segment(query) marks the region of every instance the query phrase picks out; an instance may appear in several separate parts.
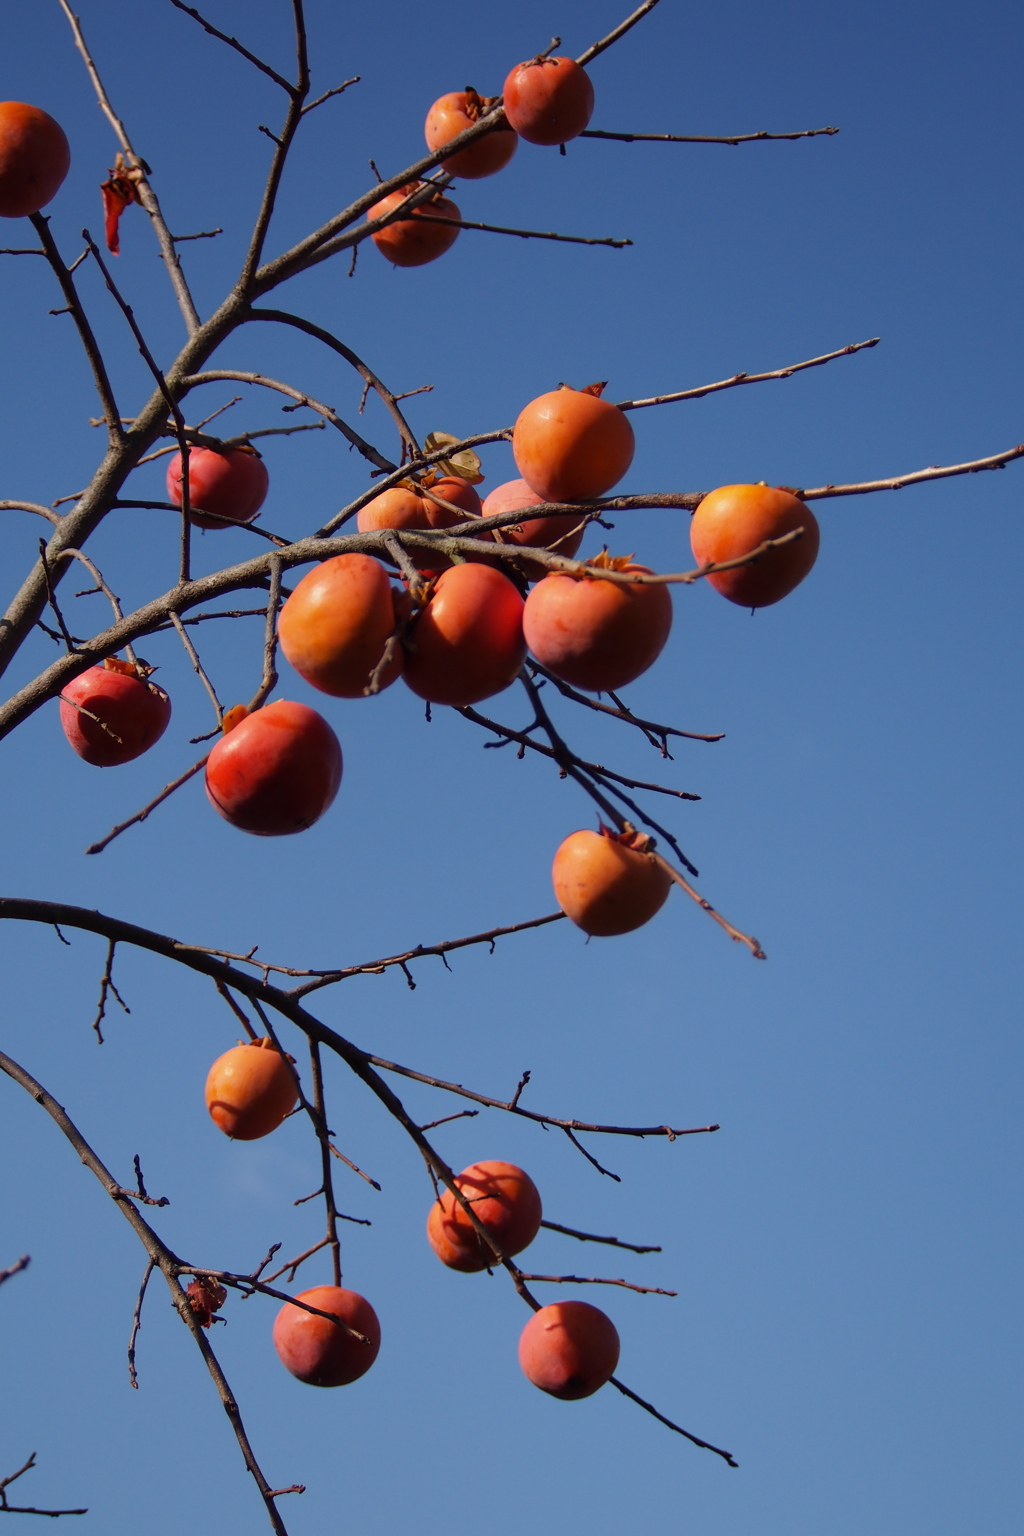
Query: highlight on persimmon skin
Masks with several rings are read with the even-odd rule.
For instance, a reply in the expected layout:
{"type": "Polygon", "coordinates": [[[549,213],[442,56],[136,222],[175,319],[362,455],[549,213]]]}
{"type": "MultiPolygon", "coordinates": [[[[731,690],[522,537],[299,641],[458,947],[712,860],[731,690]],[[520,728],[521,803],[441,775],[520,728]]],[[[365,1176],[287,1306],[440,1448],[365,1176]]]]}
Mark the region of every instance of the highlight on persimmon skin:
{"type": "Polygon", "coordinates": [[[295,1080],[287,1062],[269,1038],[261,1037],[253,1041],[242,1042],[218,1058],[211,1067],[206,1081],[205,1096],[208,1111],[215,1124],[231,1139],[248,1141],[258,1139],[271,1133],[281,1124],[299,1100],[295,1080]]]}
{"type": "MultiPolygon", "coordinates": [[[[395,596],[385,571],[377,560],[359,553],[348,553],[328,559],[302,578],[282,608],[278,625],[279,641],[287,660],[303,678],[319,690],[335,697],[362,698],[396,625],[395,596]]],[[[389,686],[401,675],[404,657],[399,646],[377,683],[380,690],[389,686]]]]}
{"type": "Polygon", "coordinates": [[[626,474],[634,457],[635,439],[629,420],[616,405],[600,397],[601,384],[580,391],[564,385],[533,400],[520,413],[512,434],[513,455],[521,476],[536,493],[551,502],[584,500],[602,496],[626,474]]]}
{"type": "Polygon", "coordinates": [[[667,871],[652,857],[652,839],[631,829],[618,834],[602,824],[599,833],[584,829],[569,835],[558,848],[553,862],[552,877],[555,896],[561,910],[588,935],[599,937],[617,936],[638,929],[656,915],[668,897],[673,882],[667,871]]]}
{"type": "Polygon", "coordinates": [[[506,117],[517,133],[530,143],[545,146],[561,145],[576,137],[587,127],[593,112],[594,94],[592,83],[585,70],[573,58],[561,57],[529,60],[516,66],[507,77],[503,89],[503,101],[506,117]]]}
{"type": "MultiPolygon", "coordinates": [[[[654,663],[667,641],[673,621],[672,599],[667,585],[619,583],[599,578],[550,572],[529,592],[523,613],[524,635],[535,658],[569,684],[593,692],[617,690],[636,679],[654,663]]],[[[612,568],[627,573],[652,574],[648,567],[623,559],[601,555],[587,563],[590,569],[612,568]]]]}
{"type": "MultiPolygon", "coordinates": [[[[516,1164],[491,1159],[473,1164],[455,1178],[454,1183],[472,1206],[474,1213],[507,1256],[515,1255],[531,1244],[539,1230],[542,1217],[541,1197],[531,1178],[516,1164]]],[[[427,1221],[428,1240],[437,1257],[448,1267],[464,1273],[480,1272],[496,1263],[493,1252],[476,1230],[465,1211],[448,1188],[444,1188],[432,1206],[427,1221]]]]}
{"type": "Polygon", "coordinates": [[[279,1358],[292,1375],[306,1384],[327,1388],[348,1385],[362,1377],[373,1365],[379,1352],[381,1337],[380,1323],[371,1304],[358,1293],[341,1287],[324,1285],[300,1293],[297,1299],[340,1318],[341,1322],[365,1337],[365,1342],[331,1320],[286,1302],[274,1322],[273,1339],[279,1358]]]}
{"type": "Polygon", "coordinates": [[[788,545],[766,551],[753,564],[711,574],[705,579],[727,600],[749,609],[770,606],[789,594],[808,575],[816,561],[820,544],[820,527],[809,506],[786,489],[759,484],[740,484],[721,487],[702,498],[691,521],[690,535],[693,554],[699,564],[718,563],[742,557],[763,543],[802,527],[803,534],[788,545]]]}
{"type": "Polygon", "coordinates": [[[485,564],[466,562],[446,570],[437,581],[430,598],[408,636],[404,680],[411,690],[429,702],[462,707],[474,704],[505,690],[517,676],[527,655],[522,626],[523,600],[511,580],[485,564]]]}
{"type": "MultiPolygon", "coordinates": [[[[505,121],[441,163],[442,169],[451,175],[464,179],[481,179],[497,173],[511,161],[518,146],[518,135],[505,121]]],[[[435,101],[427,115],[424,132],[428,150],[434,152],[471,127],[495,104],[495,98],[481,98],[471,86],[464,91],[448,93],[435,101]]]]}
{"type": "MultiPolygon", "coordinates": [[[[461,211],[455,203],[437,192],[428,202],[411,209],[406,216],[375,232],[371,237],[374,244],[389,261],[400,267],[415,267],[429,263],[447,252],[455,242],[460,232],[459,224],[444,221],[461,220],[461,211]]],[[[413,182],[388,195],[370,208],[366,219],[371,222],[392,212],[424,184],[413,182]]]]}
{"type": "Polygon", "coordinates": [[[165,691],[147,677],[141,676],[132,664],[117,658],[108,658],[103,664],[90,668],[68,683],[61,694],[60,717],[65,736],[79,757],[94,766],[118,766],[133,760],[149,750],[163,735],[171,717],[171,703],[165,691]]]}
{"type": "Polygon", "coordinates": [[[52,117],[40,108],[16,101],[0,102],[0,216],[14,218],[36,214],[53,199],[66,177],[71,163],[70,147],[64,131],[52,117]]]}
{"type": "MultiPolygon", "coordinates": [[[[244,525],[252,522],[263,504],[269,488],[269,476],[264,461],[254,450],[244,447],[216,449],[197,447],[189,451],[189,490],[190,522],[195,526],[206,529],[222,529],[233,524],[244,525]]],[[[183,504],[183,490],[181,456],[180,450],[169,462],[166,481],[169,500],[179,507],[183,504]]]]}
{"type": "MultiPolygon", "coordinates": [[[[499,529],[500,541],[535,548],[548,548],[568,558],[575,556],[584,536],[585,528],[579,516],[569,514],[524,519],[521,523],[499,529]]],[[[521,509],[525,511],[534,506],[544,503],[545,499],[520,478],[495,487],[483,501],[482,516],[488,517],[521,509]]],[[[547,570],[537,562],[524,559],[519,563],[529,580],[541,580],[547,570]]]]}
{"type": "Polygon", "coordinates": [[[594,1395],[613,1375],[619,1361],[620,1339],[614,1325],[605,1313],[586,1302],[571,1300],[549,1304],[537,1311],[523,1329],[519,1344],[519,1360],[523,1371],[532,1384],[560,1400],[575,1401],[594,1395]]]}
{"type": "Polygon", "coordinates": [[[342,752],[335,733],[319,713],[300,703],[280,699],[244,717],[214,746],[206,766],[206,788],[208,799],[221,816],[237,828],[261,836],[278,836],[301,832],[315,823],[333,803],[342,778],[342,752]]]}

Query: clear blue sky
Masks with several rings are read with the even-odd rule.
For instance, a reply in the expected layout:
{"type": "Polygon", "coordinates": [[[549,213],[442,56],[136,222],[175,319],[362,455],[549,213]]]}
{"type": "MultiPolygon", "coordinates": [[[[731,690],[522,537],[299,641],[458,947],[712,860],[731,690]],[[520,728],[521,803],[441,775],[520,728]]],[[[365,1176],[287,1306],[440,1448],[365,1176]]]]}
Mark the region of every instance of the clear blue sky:
{"type": "MultiPolygon", "coordinates": [[[[344,1209],[375,1224],[344,1229],[345,1278],[377,1307],[385,1338],[377,1366],[357,1387],[321,1394],[286,1377],[269,1343],[275,1303],[232,1301],[216,1340],[269,1478],[309,1488],[283,1505],[293,1536],[336,1530],[431,1536],[484,1524],[496,1536],[538,1527],[604,1536],[645,1529],[715,1536],[1007,1536],[1019,1530],[1020,1350],[1020,585],[1024,467],[820,508],[822,557],[793,598],[752,618],[705,590],[679,591],[670,648],[628,695],[634,707],[725,741],[683,744],[667,766],[625,734],[564,715],[572,739],[604,762],[702,794],[669,813],[712,901],[762,939],[770,960],[757,965],[681,898],[636,936],[587,945],[566,925],[418,969],[414,995],[398,974],[352,981],[320,998],[322,1017],[368,1048],[500,1095],[529,1067],[531,1106],[584,1119],[723,1125],[715,1137],[595,1147],[623,1183],[602,1178],[560,1137],[487,1113],[437,1133],[450,1162],[511,1157],[532,1171],[552,1220],[664,1246],[662,1255],[615,1258],[544,1233],[528,1256],[533,1269],[614,1275],[680,1291],[677,1300],[595,1290],[622,1334],[622,1378],[689,1428],[736,1452],[739,1472],[680,1441],[610,1390],[576,1406],[547,1400],[520,1376],[514,1345],[527,1314],[503,1280],[444,1272],[422,1236],[430,1192],[416,1153],[360,1086],[332,1064],[328,1082],[339,1145],[384,1185],[338,1180],[344,1209]]],[[[286,303],[342,334],[398,390],[435,385],[408,406],[418,430],[488,431],[553,384],[607,378],[616,399],[784,365],[880,333],[880,347],[803,377],[641,414],[629,491],[857,480],[995,453],[1021,440],[1021,15],[1005,3],[663,3],[594,69],[596,128],[717,134],[840,125],[838,137],[739,148],[575,143],[565,158],[524,145],[506,173],[455,192],[467,218],[636,240],[621,253],[466,233],[442,262],[401,273],[365,249],[351,281],[336,262],[299,281],[286,303]]],[[[543,765],[483,750],[479,732],[439,710],[432,726],[400,683],[374,703],[323,700],[284,669],[280,693],[320,706],[342,738],[347,775],[335,807],[316,830],[294,840],[251,840],[215,818],[197,782],[96,860],[81,849],[190,762],[210,708],[175,640],[160,636],[143,647],[175,701],[171,729],[149,756],[117,772],[89,769],[65,747],[53,705],[3,744],[5,893],[76,900],[183,937],[301,965],[344,963],[550,911],[549,860],[564,834],[593,820],[587,803],[543,765]]],[[[126,1225],[36,1105],[13,1086],[0,1088],[1,1264],[29,1250],[33,1265],[0,1293],[0,1476],[39,1451],[24,1502],[91,1506],[83,1527],[115,1535],[262,1531],[266,1520],[195,1350],[154,1282],[139,1343],[140,1392],[129,1391],[124,1354],[143,1257],[126,1225]]],[[[209,983],[134,953],[119,955],[117,979],[132,1016],[112,1010],[102,1050],[90,1032],[104,944],[3,925],[3,1046],[46,1082],[124,1181],[139,1151],[168,1241],[195,1261],[249,1269],[275,1240],[294,1253],[319,1236],[314,1149],[296,1121],[262,1144],[229,1145],[202,1109],[204,1073],[237,1030],[209,983]]],[[[304,127],[270,245],[278,249],[365,188],[368,156],[390,174],[420,154],[422,119],[435,96],[470,82],[488,93],[557,31],[575,54],[625,14],[625,0],[335,4],[308,0],[315,89],[363,76],[304,127]]],[[[161,0],[78,0],[87,35],[177,233],[223,226],[223,237],[183,248],[204,314],[231,281],[282,105],[276,89],[161,0]]],[[[101,452],[89,379],[44,263],[2,257],[0,496],[47,501],[82,488],[101,452]]],[[[51,225],[66,254],[102,222],[97,188],[115,153],[55,0],[12,0],[5,17],[0,96],[37,102],[63,121],[75,158],[51,225]]],[[[266,524],[298,537],[366,486],[363,464],[326,432],[273,443],[266,524]]],[[[112,516],[94,550],[126,604],[174,580],[174,528],[158,512],[112,516]]],[[[262,328],[225,348],[224,362],[286,378],[353,415],[359,381],[314,344],[262,328]]],[[[182,333],[143,214],[126,214],[117,275],[163,361],[182,333]]],[[[251,694],[259,668],[259,624],[204,627],[203,654],[228,702],[251,694]]],[[[94,274],[81,279],[126,415],[149,393],[143,367],[94,274]]],[[[286,0],[208,0],[212,19],[289,68],[286,0]]],[[[664,570],[689,563],[685,513],[622,516],[611,543],[664,570]]],[[[35,555],[35,521],[6,513],[6,592],[35,555]]],[[[200,568],[243,557],[252,541],[233,531],[197,540],[200,568]]],[[[287,421],[269,395],[234,408],[233,431],[287,421]]],[[[461,1106],[409,1084],[407,1103],[424,1122],[461,1106]]],[[[101,598],[68,600],[81,629],[106,623],[101,598]]],[[[41,635],[13,669],[20,682],[54,654],[41,635]]],[[[515,473],[504,446],[486,454],[487,488],[515,473]]],[[[369,406],[366,429],[390,450],[386,419],[369,406]]]]}

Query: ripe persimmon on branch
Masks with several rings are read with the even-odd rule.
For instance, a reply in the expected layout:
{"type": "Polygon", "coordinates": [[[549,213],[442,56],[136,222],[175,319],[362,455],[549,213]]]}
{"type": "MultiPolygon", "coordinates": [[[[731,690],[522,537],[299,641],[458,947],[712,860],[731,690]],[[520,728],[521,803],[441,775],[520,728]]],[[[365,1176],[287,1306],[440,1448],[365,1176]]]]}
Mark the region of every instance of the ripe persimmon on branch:
{"type": "MultiPolygon", "coordinates": [[[[586,66],[628,34],[659,2],[648,0],[576,59],[554,54],[561,40],[509,70],[501,96],[454,91],[435,102],[426,119],[427,154],[365,191],[281,253],[266,256],[283,175],[306,114],[357,83],[356,76],[312,99],[303,0],[290,0],[296,58],[291,78],[182,0],[170,3],[286,94],[268,172],[237,280],[205,320],[196,305],[177,246],[218,232],[172,236],[145,160],[134,148],[67,0],[58,0],[119,149],[107,193],[107,249],[117,253],[117,218],[137,201],[150,219],[187,335],[175,358],[163,362],[88,229],[85,253],[67,263],[46,213],[68,172],[71,151],[59,123],[32,105],[0,103],[0,217],[30,220],[39,246],[10,245],[0,254],[44,257],[88,361],[108,445],[88,485],[52,505],[7,498],[0,509],[42,517],[52,526],[0,623],[0,674],[41,629],[62,653],[0,703],[0,740],[55,700],[67,743],[89,765],[114,768],[144,756],[170,727],[172,701],[133,648],[142,638],[174,630],[213,709],[212,748],[85,852],[96,855],[202,771],[211,809],[243,834],[289,837],[315,826],[341,789],[342,751],[329,720],[307,705],[276,697],[279,648],[293,671],[326,697],[366,701],[401,680],[429,711],[446,706],[486,734],[485,747],[538,755],[596,806],[599,827],[573,830],[552,855],[557,912],[355,963],[285,964],[188,941],[61,901],[0,897],[0,919],[78,929],[107,941],[94,1026],[99,1044],[109,999],[127,1009],[112,978],[117,945],[133,946],[209,978],[247,1037],[211,1065],[205,1100],[215,1126],[242,1143],[272,1134],[292,1113],[305,1115],[319,1155],[320,1187],[294,1202],[323,1201],[324,1235],[265,1277],[279,1244],[249,1273],[193,1263],[174,1252],[138,1208],[167,1203],[148,1194],[136,1156],[136,1190],[118,1182],[72,1118],[27,1068],[0,1053],[0,1069],[39,1103],[129,1222],[147,1255],[127,1349],[132,1387],[148,1279],[158,1269],[212,1379],[274,1531],[286,1531],[276,1500],[305,1486],[273,1487],[262,1470],[209,1335],[230,1294],[281,1301],[272,1341],[283,1364],[302,1383],[347,1386],[373,1367],[382,1331],[370,1301],[342,1285],[340,1222],[370,1223],[340,1210],[333,1182],[335,1160],[381,1190],[336,1144],[325,1090],[323,1051],[338,1059],[415,1146],[432,1188],[428,1240],[442,1264],[467,1273],[502,1269],[534,1315],[523,1332],[519,1360],[529,1381],[561,1400],[587,1397],[608,1383],[671,1429],[735,1466],[732,1454],[685,1430],[618,1378],[619,1335],[609,1316],[580,1299],[542,1305],[531,1285],[600,1285],[669,1297],[676,1292],[624,1278],[530,1273],[514,1262],[541,1230],[645,1253],[658,1250],[543,1220],[539,1186],[517,1165],[484,1159],[456,1175],[425,1132],[487,1108],[561,1133],[600,1174],[616,1180],[581,1137],[680,1138],[718,1131],[718,1125],[613,1124],[542,1113],[520,1103],[530,1072],[506,1100],[380,1056],[344,1037],[304,1006],[310,994],[356,976],[399,970],[412,989],[414,964],[567,920],[591,938],[609,938],[641,928],[678,888],[755,959],[766,958],[760,942],[728,920],[688,880],[699,875],[671,829],[653,816],[646,797],[692,801],[698,794],[610,768],[569,744],[577,709],[631,726],[667,760],[669,740],[719,741],[721,737],[639,717],[619,694],[656,664],[673,626],[672,589],[705,581],[730,602],[751,610],[781,602],[813,570],[820,532],[809,503],[1005,467],[1023,448],[886,479],[808,489],[751,484],[615,495],[635,456],[630,412],[790,377],[876,347],[878,336],[762,373],[743,372],[677,392],[613,403],[601,383],[559,387],[525,403],[515,423],[494,431],[416,436],[393,391],[371,363],[315,319],[257,303],[315,265],[370,245],[400,269],[439,260],[465,230],[622,249],[631,240],[522,229],[464,218],[448,190],[500,172],[524,141],[558,150],[570,139],[715,143],[830,137],[836,128],[717,137],[590,130],[595,93],[586,66]],[[257,440],[331,429],[368,464],[370,483],[341,510],[318,509],[306,537],[289,538],[256,525],[270,482],[257,440]],[[388,452],[302,383],[215,361],[228,339],[254,340],[268,323],[303,334],[352,369],[383,405],[398,440],[388,452]],[[181,533],[176,570],[147,565],[148,597],[127,613],[87,544],[109,515],[125,508],[172,515],[181,533]],[[693,569],[658,573],[623,554],[577,555],[590,527],[657,508],[689,513],[693,569]],[[199,623],[263,617],[263,642],[238,641],[252,678],[249,702],[228,705],[193,636],[199,623]],[[128,384],[115,380],[74,275],[86,256],[102,277],[109,310],[102,333],[131,338],[153,380],[149,397],[122,415],[128,384]],[[227,405],[190,423],[192,396],[223,382],[247,386],[229,405],[277,395],[320,419],[223,435],[208,430],[227,405]],[[114,622],[83,637],[61,604],[61,582],[78,563],[112,606],[114,622]],[[192,529],[255,535],[265,543],[250,559],[194,575],[192,529]],[[419,1124],[388,1083],[391,1074],[480,1106],[419,1124]],[[520,476],[480,498],[481,448],[510,442],[520,476]],[[273,1287],[321,1254],[330,1259],[330,1281],[296,1295],[273,1287]],[[166,501],[131,496],[130,475],[166,456],[166,501]],[[517,684],[527,706],[526,722],[505,724],[478,707],[517,684]],[[196,612],[209,601],[255,592],[260,606],[196,612]]],[[[0,1512],[9,1510],[4,1489],[32,1463],[0,1482],[0,1512]]]]}

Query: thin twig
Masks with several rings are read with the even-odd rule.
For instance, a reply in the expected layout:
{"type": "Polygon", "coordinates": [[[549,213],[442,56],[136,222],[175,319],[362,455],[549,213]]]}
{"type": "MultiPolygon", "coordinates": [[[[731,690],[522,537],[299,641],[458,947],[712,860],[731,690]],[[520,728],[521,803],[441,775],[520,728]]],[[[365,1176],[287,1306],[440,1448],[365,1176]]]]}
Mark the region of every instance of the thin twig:
{"type": "Polygon", "coordinates": [[[199,330],[200,322],[175,247],[174,241],[163,217],[159,202],[148,179],[149,168],[133,149],[124,125],[114,110],[85,41],[78,18],[74,15],[67,0],[58,0],[71,26],[77,49],[82,57],[94,88],[100,108],[110,124],[133,173],[132,179],[138,199],[148,215],[154,228],[176,297],[190,335],[199,330]]]}
{"type": "Polygon", "coordinates": [[[222,724],[224,711],[213,684],[203,666],[196,650],[179,616],[172,611],[169,615],[170,621],[182,640],[183,645],[192,662],[193,667],[200,678],[214,706],[218,729],[222,724]]]}
{"type": "Polygon", "coordinates": [[[532,1283],[557,1283],[610,1285],[627,1289],[642,1294],[652,1294],[670,1297],[678,1297],[678,1292],[661,1288],[641,1286],[618,1278],[584,1277],[573,1275],[550,1275],[523,1273],[523,1279],[532,1283]]]}
{"type": "Polygon", "coordinates": [[[145,820],[154,809],[202,769],[204,769],[210,755],[208,753],[177,778],[169,783],[146,806],[123,822],[117,825],[102,839],[86,848],[86,854],[99,854],[118,836],[130,827],[145,820]]]}
{"type": "Polygon", "coordinates": [[[840,131],[838,127],[828,126],[820,129],[783,133],[773,133],[765,131],[725,137],[643,133],[623,133],[584,129],[578,137],[584,137],[625,142],[660,142],[727,145],[734,146],[749,142],[771,140],[797,140],[822,135],[833,136],[840,131]]]}
{"type": "Polygon", "coordinates": [[[141,1325],[141,1316],[144,1299],[149,1280],[156,1263],[151,1257],[147,1262],[142,1279],[133,1315],[133,1321],[127,1353],[131,1388],[138,1390],[138,1381],[135,1363],[137,1338],[141,1325]]]}
{"type": "Polygon", "coordinates": [[[101,1025],[105,1016],[108,994],[112,993],[124,1012],[129,1015],[131,1011],[120,995],[112,979],[112,968],[116,947],[116,940],[110,939],[108,946],[105,966],[101,982],[97,1011],[92,1026],[101,1045],[104,1041],[101,1025]]]}
{"type": "Polygon", "coordinates": [[[7,1498],[6,1489],[36,1465],[36,1455],[34,1451],[20,1469],[0,1480],[0,1513],[32,1514],[54,1518],[66,1515],[82,1515],[88,1512],[86,1508],[57,1510],[32,1507],[19,1507],[10,1505],[7,1498]]]}
{"type": "Polygon", "coordinates": [[[593,44],[578,57],[576,63],[585,66],[619,40],[650,12],[657,4],[659,0],[645,0],[636,10],[604,38],[593,44]]]}
{"type": "Polygon", "coordinates": [[[31,215],[31,221],[42,243],[45,254],[56,277],[78,330],[82,345],[88,359],[108,430],[108,437],[112,446],[122,445],[125,437],[105,362],[72,279],[71,270],[65,265],[50,231],[47,217],[41,213],[31,215]]]}
{"type": "Polygon", "coordinates": [[[689,897],[720,925],[732,940],[746,945],[755,959],[763,960],[767,958],[765,953],[758,940],[738,929],[726,919],[667,861],[656,852],[651,855],[673,881],[683,889],[689,897]]]}
{"type": "Polygon", "coordinates": [[[25,1254],[12,1264],[4,1269],[0,1271],[0,1286],[13,1276],[27,1268],[31,1261],[29,1255],[25,1254]]]}
{"type": "Polygon", "coordinates": [[[278,681],[276,666],[277,632],[277,616],[281,598],[281,560],[271,555],[269,592],[266,613],[263,670],[261,683],[249,703],[248,710],[250,714],[261,707],[278,681]]]}
{"type": "Polygon", "coordinates": [[[613,1376],[609,1381],[621,1393],[636,1403],[667,1427],[685,1437],[698,1447],[707,1449],[725,1460],[730,1467],[737,1468],[738,1464],[730,1453],[696,1436],[675,1423],[662,1414],[651,1404],[640,1397],[617,1378],[613,1376]]]}
{"type": "Polygon", "coordinates": [[[579,1240],[593,1242],[625,1249],[638,1254],[659,1253],[663,1250],[659,1245],[639,1245],[626,1242],[610,1236],[600,1236],[564,1226],[545,1219],[540,1222],[542,1227],[579,1240]]]}
{"type": "Polygon", "coordinates": [[[480,222],[435,216],[419,213],[418,217],[424,222],[452,225],[459,228],[486,232],[490,232],[527,239],[534,238],[566,243],[575,243],[590,246],[604,246],[619,249],[631,246],[635,243],[629,238],[593,237],[575,237],[553,232],[542,232],[511,227],[497,226],[480,222]]]}
{"type": "Polygon", "coordinates": [[[290,95],[294,92],[292,85],[271,66],[250,51],[234,37],[222,32],[203,17],[199,11],[179,0],[171,0],[171,4],[194,19],[206,33],[222,41],[277,84],[290,95]]]}
{"type": "Polygon", "coordinates": [[[879,344],[881,337],[875,337],[792,365],[759,374],[739,373],[717,382],[687,390],[644,399],[618,402],[618,408],[626,411],[691,399],[702,398],[707,395],[744,385],[788,378],[805,370],[821,366],[837,359],[874,347],[879,344]]]}

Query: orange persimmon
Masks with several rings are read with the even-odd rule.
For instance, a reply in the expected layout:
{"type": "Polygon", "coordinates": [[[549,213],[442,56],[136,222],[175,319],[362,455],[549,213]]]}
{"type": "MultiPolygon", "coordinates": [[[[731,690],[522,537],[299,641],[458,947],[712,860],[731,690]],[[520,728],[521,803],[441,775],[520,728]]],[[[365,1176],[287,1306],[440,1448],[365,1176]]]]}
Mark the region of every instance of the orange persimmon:
{"type": "MultiPolygon", "coordinates": [[[[434,152],[471,127],[495,105],[495,98],[481,98],[471,86],[464,91],[448,93],[435,101],[427,115],[424,132],[428,150],[434,152]]],[[[471,144],[441,162],[442,169],[454,176],[465,179],[480,179],[497,173],[511,161],[518,145],[518,136],[507,122],[503,121],[495,129],[482,135],[471,144]]]]}
{"type": "Polygon", "coordinates": [[[334,731],[317,712],[300,703],[280,699],[242,718],[214,747],[206,764],[206,789],[209,800],[222,817],[240,829],[260,836],[277,836],[303,831],[319,819],[333,802],[341,782],[343,764],[340,745],[334,731]]]}
{"type": "MultiPolygon", "coordinates": [[[[371,238],[374,244],[389,261],[400,267],[416,267],[430,262],[440,257],[454,244],[460,232],[458,224],[449,221],[461,220],[461,211],[455,203],[438,192],[425,203],[412,208],[406,215],[374,233],[371,238]]],[[[388,195],[370,208],[366,215],[369,222],[393,212],[424,183],[413,182],[388,195]]]]}
{"type": "Polygon", "coordinates": [[[552,875],[555,896],[561,910],[582,930],[592,936],[617,936],[640,928],[658,912],[667,899],[672,883],[670,875],[652,855],[652,838],[631,829],[619,834],[602,824],[599,832],[583,829],[570,834],[558,848],[553,862],[552,875]]]}
{"type": "Polygon", "coordinates": [[[578,1400],[594,1394],[612,1377],[618,1363],[620,1346],[617,1330],[604,1312],[586,1302],[571,1300],[549,1304],[537,1311],[523,1329],[519,1344],[519,1360],[525,1375],[536,1387],[561,1400],[578,1400]]]}
{"type": "Polygon", "coordinates": [[[802,535],[789,544],[766,551],[751,564],[708,575],[707,582],[730,601],[746,608],[766,607],[783,599],[808,575],[817,558],[820,542],[820,528],[810,506],[786,489],[759,484],[739,484],[717,488],[701,500],[691,521],[690,538],[694,557],[701,565],[739,559],[765,542],[802,528],[802,535]]]}
{"type": "Polygon", "coordinates": [[[614,404],[601,398],[602,383],[580,391],[565,385],[534,399],[520,413],[513,431],[512,445],[515,461],[525,482],[546,501],[563,502],[601,497],[625,475],[634,457],[635,440],[632,428],[624,413],[614,404]]]}
{"type": "MultiPolygon", "coordinates": [[[[619,689],[642,674],[654,663],[667,641],[673,618],[672,598],[666,585],[620,583],[605,579],[550,572],[532,588],[526,600],[523,619],[526,641],[537,660],[571,685],[595,692],[619,689]]],[[[597,557],[587,565],[597,572],[606,568],[629,573],[651,574],[649,568],[621,558],[597,557]]]]}
{"type": "Polygon", "coordinates": [[[515,131],[530,143],[545,146],[561,145],[576,137],[587,127],[594,108],[593,86],[585,70],[573,59],[564,56],[532,59],[516,66],[507,77],[503,89],[503,99],[506,117],[515,131]]]}
{"type": "Polygon", "coordinates": [[[371,1304],[355,1291],[325,1284],[303,1292],[296,1299],[338,1318],[344,1326],[288,1302],[278,1314],[273,1329],[274,1345],[280,1359],[290,1373],[304,1383],[326,1388],[347,1385],[362,1377],[372,1366],[379,1352],[381,1336],[379,1320],[371,1304]],[[355,1329],[363,1338],[355,1337],[348,1329],[355,1329]]]}
{"type": "MultiPolygon", "coordinates": [[[[518,1166],[504,1161],[491,1160],[474,1163],[455,1178],[455,1184],[473,1208],[474,1213],[507,1256],[511,1256],[525,1249],[536,1237],[542,1218],[541,1197],[531,1178],[518,1166]]],[[[449,1189],[444,1188],[431,1208],[427,1223],[428,1240],[435,1254],[447,1267],[463,1272],[480,1272],[496,1262],[493,1254],[449,1189]]]]}
{"type": "MultiPolygon", "coordinates": [[[[361,698],[396,626],[395,597],[386,573],[378,561],[358,552],[329,558],[302,578],[284,605],[279,618],[278,632],[282,651],[298,673],[319,690],[336,697],[361,698]]],[[[379,681],[380,690],[390,685],[401,673],[404,657],[399,647],[379,681]]]]}
{"type": "Polygon", "coordinates": [[[70,168],[70,149],[67,138],[59,124],[41,108],[15,101],[0,102],[0,216],[14,218],[38,213],[56,195],[70,168]]]}
{"type": "Polygon", "coordinates": [[[432,703],[466,706],[479,702],[507,688],[518,674],[527,653],[522,628],[523,599],[509,578],[483,564],[464,562],[442,573],[408,638],[404,680],[415,693],[432,703]]]}
{"type": "Polygon", "coordinates": [[[297,1103],[298,1097],[295,1080],[287,1062],[268,1037],[260,1037],[253,1041],[243,1042],[220,1056],[211,1067],[206,1081],[205,1094],[207,1108],[216,1125],[232,1139],[250,1141],[268,1135],[280,1125],[297,1103]]]}

